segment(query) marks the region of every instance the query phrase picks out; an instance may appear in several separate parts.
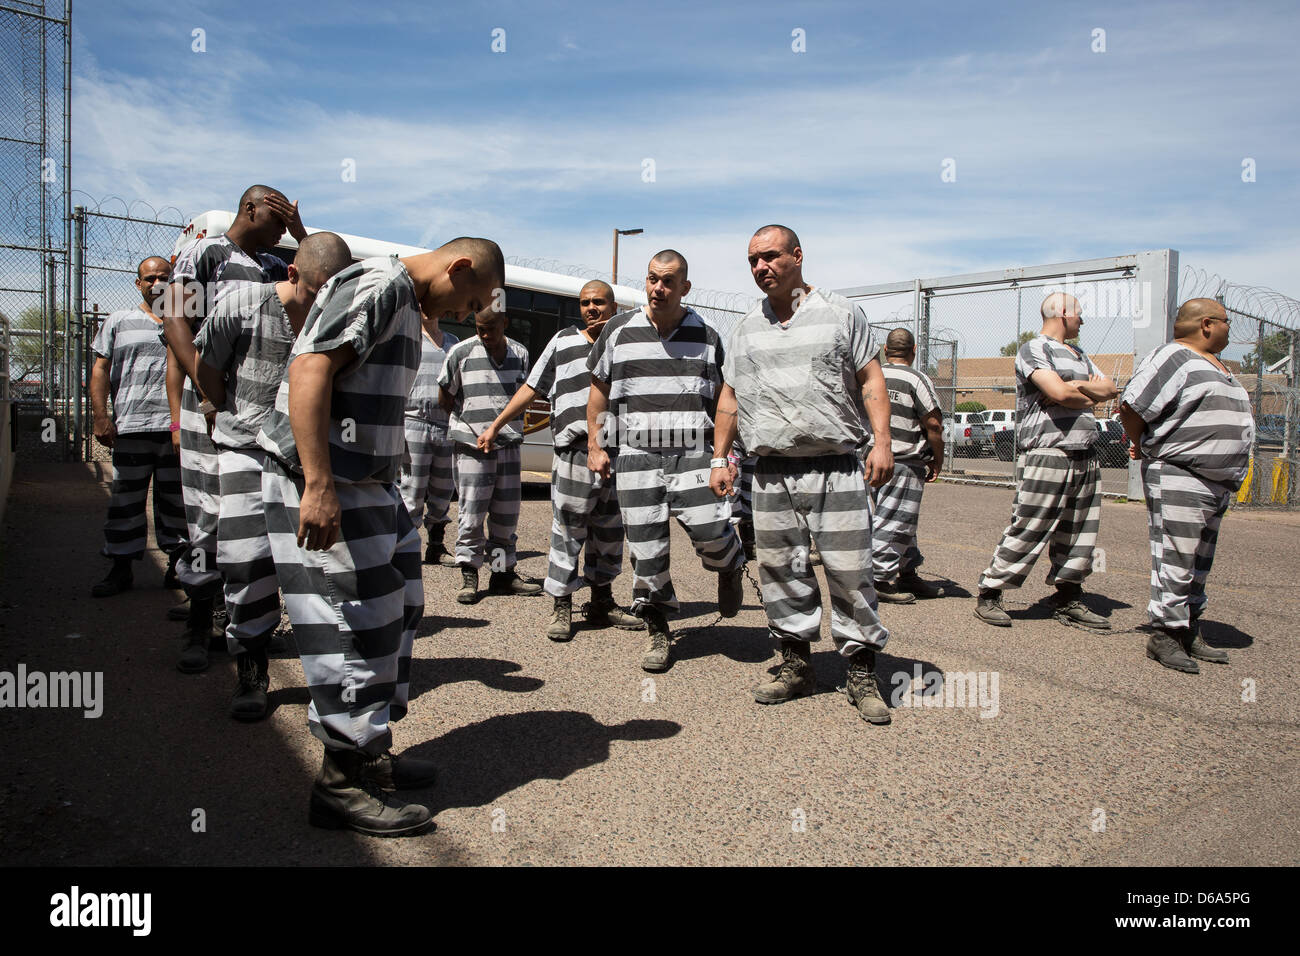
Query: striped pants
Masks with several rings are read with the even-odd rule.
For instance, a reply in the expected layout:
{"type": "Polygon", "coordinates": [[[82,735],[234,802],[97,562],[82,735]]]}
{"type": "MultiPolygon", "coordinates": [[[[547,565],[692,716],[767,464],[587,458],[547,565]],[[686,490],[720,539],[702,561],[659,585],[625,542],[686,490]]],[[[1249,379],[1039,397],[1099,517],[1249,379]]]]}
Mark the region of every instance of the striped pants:
{"type": "Polygon", "coordinates": [[[380,753],[392,745],[389,722],[401,719],[407,710],[411,656],[415,631],[423,615],[424,600],[419,533],[393,483],[335,483],[341,510],[340,539],[326,552],[301,549],[296,541],[303,478],[289,475],[277,460],[268,456],[263,474],[263,495],[270,543],[311,699],[307,713],[311,730],[327,747],[380,753]]]}
{"type": "Polygon", "coordinates": [[[883,649],[890,635],[878,617],[870,550],[872,527],[870,499],[860,459],[852,454],[806,458],[760,456],[756,467],[753,496],[756,549],[762,597],[772,634],[778,638],[814,642],[820,639],[822,607],[820,590],[809,556],[810,537],[819,550],[830,593],[831,635],[839,654],[848,657],[866,648],[883,649]]]}
{"type": "Polygon", "coordinates": [[[738,471],[737,477],[734,483],[734,496],[732,500],[732,523],[737,525],[744,521],[752,520],[752,490],[754,474],[757,460],[757,456],[741,457],[737,465],[738,471]]]}
{"type": "Polygon", "coordinates": [[[419,419],[408,417],[403,421],[410,462],[403,470],[398,485],[400,494],[410,513],[413,522],[419,527],[422,517],[425,528],[440,534],[442,528],[448,521],[449,504],[455,487],[452,466],[452,444],[446,440],[446,424],[437,424],[419,419]]]}
{"type": "Polygon", "coordinates": [[[735,570],[745,563],[738,534],[730,522],[731,507],[729,499],[716,497],[708,486],[710,451],[661,451],[621,448],[616,459],[618,496],[634,574],[633,611],[647,604],[669,611],[676,611],[679,606],[670,574],[670,518],[674,518],[688,535],[706,570],[717,572],[735,570]]]}
{"type": "Polygon", "coordinates": [[[544,589],[551,596],[567,596],[578,590],[584,580],[589,585],[608,585],[618,576],[622,566],[623,526],[616,490],[615,475],[603,479],[587,467],[588,453],[584,447],[556,449],[553,461],[551,491],[553,514],[548,571],[544,589]],[[578,575],[578,560],[585,546],[586,551],[582,580],[578,575]]]}
{"type": "Polygon", "coordinates": [[[881,487],[870,489],[873,506],[872,537],[872,559],[874,580],[893,583],[899,576],[920,566],[924,561],[917,544],[917,529],[927,470],[924,462],[896,460],[893,477],[881,487]]]}
{"type": "Polygon", "coordinates": [[[1100,470],[1097,455],[1089,452],[1067,453],[1059,448],[1033,449],[1021,454],[1016,465],[1017,492],[1014,501],[1012,522],[1005,530],[989,567],[981,575],[978,587],[996,589],[1021,587],[1044,546],[1048,545],[1051,566],[1045,582],[1050,585],[1059,582],[1081,584],[1091,571],[1100,517],[1100,470]]]}
{"type": "Polygon", "coordinates": [[[147,545],[147,527],[146,504],[151,478],[153,482],[153,517],[155,537],[159,548],[170,555],[185,541],[185,518],[180,479],[180,465],[168,431],[117,435],[112,451],[114,477],[104,531],[105,544],[100,554],[107,558],[141,560],[147,545]]]}
{"type": "Polygon", "coordinates": [[[492,572],[503,572],[513,569],[516,563],[516,529],[520,512],[521,486],[520,470],[521,450],[519,446],[499,447],[487,454],[463,444],[457,444],[458,533],[455,556],[458,565],[478,569],[487,561],[492,572]],[[486,554],[483,528],[485,518],[487,523],[486,554]]]}
{"type": "Polygon", "coordinates": [[[277,574],[268,536],[262,486],[266,452],[260,449],[224,449],[219,450],[220,493],[217,551],[217,563],[223,582],[228,619],[226,639],[230,655],[265,647],[281,619],[277,574]]]}
{"type": "Polygon", "coordinates": [[[192,383],[186,379],[182,400],[180,427],[180,452],[181,480],[188,535],[188,546],[177,565],[178,578],[191,596],[215,596],[220,590],[220,576],[217,563],[217,542],[220,498],[219,455],[209,436],[205,418],[198,410],[192,383]]]}
{"type": "Polygon", "coordinates": [[[1220,524],[1234,492],[1225,485],[1205,480],[1171,463],[1146,458],[1142,463],[1142,477],[1149,518],[1149,541],[1152,558],[1151,591],[1148,612],[1151,623],[1170,629],[1187,629],[1192,619],[1200,617],[1206,604],[1205,581],[1211,569],[1220,524]]]}

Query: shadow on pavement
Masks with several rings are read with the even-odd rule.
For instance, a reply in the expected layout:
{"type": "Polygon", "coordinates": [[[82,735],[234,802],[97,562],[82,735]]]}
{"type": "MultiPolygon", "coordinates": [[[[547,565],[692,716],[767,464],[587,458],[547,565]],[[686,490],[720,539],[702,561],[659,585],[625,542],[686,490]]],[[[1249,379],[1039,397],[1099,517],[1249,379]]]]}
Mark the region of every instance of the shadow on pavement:
{"type": "Polygon", "coordinates": [[[512,661],[482,658],[440,658],[434,659],[412,658],[411,665],[409,700],[414,702],[420,695],[444,685],[464,681],[475,681],[493,689],[510,692],[524,693],[536,690],[544,685],[542,679],[514,674],[523,667],[512,661]]]}

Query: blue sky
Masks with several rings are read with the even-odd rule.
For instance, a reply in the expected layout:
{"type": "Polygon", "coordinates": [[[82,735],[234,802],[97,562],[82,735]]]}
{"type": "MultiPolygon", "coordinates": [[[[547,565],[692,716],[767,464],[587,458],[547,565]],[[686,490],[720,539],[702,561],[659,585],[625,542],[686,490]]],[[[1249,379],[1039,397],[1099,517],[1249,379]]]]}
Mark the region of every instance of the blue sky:
{"type": "Polygon", "coordinates": [[[174,205],[187,214],[232,206],[245,185],[266,181],[299,200],[307,225],[427,246],[462,232],[495,237],[509,254],[608,268],[612,227],[643,227],[647,235],[624,241],[621,265],[637,271],[655,250],[672,245],[687,254],[697,286],[753,293],[744,247],[755,225],[781,220],[801,234],[810,282],[835,287],[1173,247],[1186,264],[1300,297],[1296,233],[1300,8],[1294,3],[1231,5],[1205,3],[801,4],[409,3],[83,2],[74,11],[74,186],[89,193],[174,205]],[[1242,183],[1241,163],[1256,161],[1257,182],[1242,183]],[[206,53],[191,51],[193,29],[205,30],[206,53]],[[941,164],[956,160],[956,182],[941,182],[941,164]],[[495,28],[505,29],[506,52],[490,50],[495,28]],[[1091,51],[1096,28],[1106,30],[1106,53],[1091,51]],[[356,182],[340,177],[344,159],[356,160],[356,182]],[[806,53],[792,51],[794,29],[804,30],[806,53]],[[642,181],[645,159],[654,159],[655,181],[642,181]]]}

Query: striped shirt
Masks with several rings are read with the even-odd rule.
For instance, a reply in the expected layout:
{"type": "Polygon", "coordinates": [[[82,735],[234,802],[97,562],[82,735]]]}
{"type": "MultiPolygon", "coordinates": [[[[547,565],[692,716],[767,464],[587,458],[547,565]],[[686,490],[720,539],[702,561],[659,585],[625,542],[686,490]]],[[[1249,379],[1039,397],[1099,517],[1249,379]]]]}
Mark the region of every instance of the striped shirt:
{"type": "MultiPolygon", "coordinates": [[[[331,469],[335,480],[395,482],[406,454],[404,411],[420,360],[420,310],[411,278],[396,256],[367,258],[340,271],[321,288],[293,348],[289,361],[304,353],[325,353],[351,345],[357,358],[335,375],[331,385],[329,435],[331,469]]],[[[289,378],[286,373],[280,384],[273,409],[258,436],[258,443],[294,473],[303,473],[289,418],[289,378]]]]}
{"type": "Polygon", "coordinates": [[[878,347],[864,313],[850,301],[834,293],[814,287],[783,327],[765,297],[732,328],[723,375],[736,393],[739,410],[739,432],[745,448],[756,455],[815,456],[860,453],[870,436],[856,375],[874,359],[878,347]]]}
{"type": "Polygon", "coordinates": [[[928,376],[907,364],[886,361],[882,367],[890,399],[891,414],[890,427],[892,451],[896,460],[932,462],[934,455],[921,420],[940,407],[933,385],[928,376]]]}
{"type": "Polygon", "coordinates": [[[551,425],[555,449],[578,447],[585,451],[587,440],[587,421],[586,412],[591,380],[588,359],[594,345],[579,327],[571,326],[560,330],[548,343],[533,369],[526,384],[539,394],[546,395],[551,405],[551,425]]]}
{"type": "Polygon", "coordinates": [[[215,237],[195,239],[182,248],[177,254],[172,271],[170,282],[195,282],[203,287],[205,296],[193,307],[191,326],[196,331],[204,316],[208,314],[229,290],[224,284],[230,282],[267,283],[286,280],[288,276],[286,263],[271,253],[258,253],[256,260],[222,234],[215,237]]]}
{"type": "MultiPolygon", "coordinates": [[[[588,366],[594,379],[609,383],[609,403],[617,441],[607,445],[635,449],[696,449],[711,447],[714,411],[722,383],[724,348],[720,335],[688,306],[684,318],[670,336],[663,339],[643,308],[620,313],[609,320],[589,355],[588,366]]],[[[603,431],[612,433],[608,424],[603,431]]]]}
{"type": "Polygon", "coordinates": [[[439,404],[439,389],[438,380],[445,361],[450,351],[460,340],[449,332],[442,331],[442,345],[438,346],[423,329],[420,337],[422,349],[419,368],[406,405],[405,414],[407,418],[421,420],[440,426],[445,430],[448,425],[448,415],[439,404]]]}
{"type": "Polygon", "coordinates": [[[293,347],[295,335],[276,291],[276,283],[259,284],[238,283],[212,311],[195,340],[200,359],[207,365],[226,374],[226,396],[224,405],[218,410],[212,436],[214,445],[227,448],[257,448],[257,435],[271,411],[293,347]]]}
{"type": "Polygon", "coordinates": [[[1254,439],[1255,426],[1248,393],[1232,374],[1223,371],[1190,348],[1173,341],[1154,350],[1139,365],[1123,392],[1122,400],[1148,424],[1141,443],[1144,456],[1174,464],[1206,480],[1224,484],[1236,490],[1245,478],[1254,439]]]}
{"type": "MultiPolygon", "coordinates": [[[[438,380],[439,385],[453,397],[453,409],[449,418],[448,440],[474,447],[478,436],[504,409],[526,379],[529,366],[529,353],[523,345],[507,337],[505,355],[500,365],[490,356],[478,335],[457,344],[448,354],[438,380]]],[[[523,413],[518,418],[506,423],[500,430],[493,444],[504,447],[518,445],[523,441],[523,413]]]]}
{"type": "Polygon", "coordinates": [[[110,362],[110,383],[115,427],[118,434],[169,431],[171,417],[166,392],[166,350],[159,337],[161,324],[138,307],[113,312],[101,325],[92,343],[92,351],[110,362]]]}
{"type": "Polygon", "coordinates": [[[1064,381],[1087,381],[1090,375],[1101,373],[1081,349],[1060,342],[1041,333],[1020,346],[1015,363],[1017,390],[1018,451],[1051,448],[1080,451],[1090,449],[1099,438],[1095,416],[1090,408],[1076,409],[1049,402],[1031,378],[1032,373],[1041,369],[1054,371],[1064,381]]]}

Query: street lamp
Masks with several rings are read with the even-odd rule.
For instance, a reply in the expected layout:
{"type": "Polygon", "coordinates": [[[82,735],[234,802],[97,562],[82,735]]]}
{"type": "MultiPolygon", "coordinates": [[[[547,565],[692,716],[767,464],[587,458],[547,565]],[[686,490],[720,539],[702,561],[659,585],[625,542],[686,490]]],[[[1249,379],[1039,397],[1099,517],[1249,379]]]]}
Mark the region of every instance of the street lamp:
{"type": "Polygon", "coordinates": [[[619,235],[627,236],[643,234],[644,230],[639,228],[638,229],[620,230],[616,228],[613,231],[613,254],[612,277],[612,284],[617,284],[618,254],[619,235]]]}

